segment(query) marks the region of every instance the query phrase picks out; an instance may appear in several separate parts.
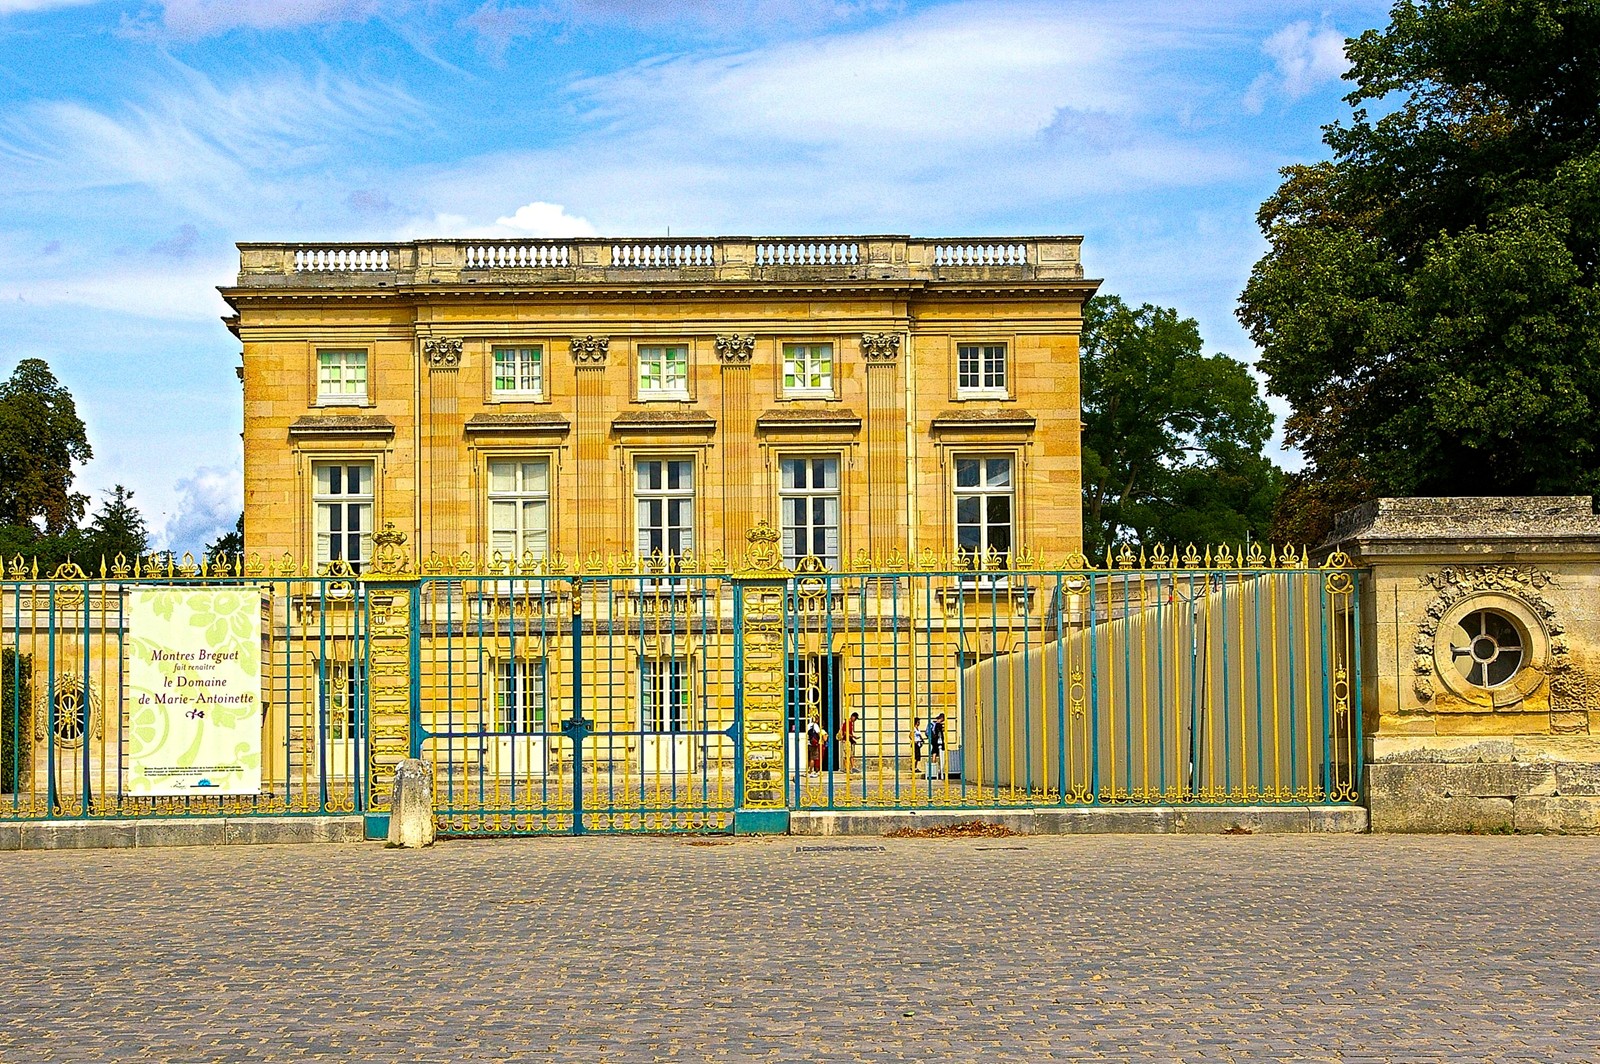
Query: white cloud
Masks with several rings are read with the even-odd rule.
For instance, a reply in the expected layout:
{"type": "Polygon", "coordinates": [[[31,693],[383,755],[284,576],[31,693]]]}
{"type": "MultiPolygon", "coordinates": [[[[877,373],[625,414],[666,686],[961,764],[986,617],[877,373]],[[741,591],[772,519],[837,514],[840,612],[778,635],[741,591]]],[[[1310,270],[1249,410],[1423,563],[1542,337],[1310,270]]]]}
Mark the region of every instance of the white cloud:
{"type": "MultiPolygon", "coordinates": [[[[384,6],[376,0],[161,0],[160,28],[173,37],[195,39],[239,29],[272,31],[328,22],[365,20],[383,12],[384,6]]],[[[137,28],[148,31],[153,27],[138,24],[137,28]]]]}
{"type": "Polygon", "coordinates": [[[51,10],[61,8],[83,6],[100,2],[100,0],[0,0],[0,16],[11,14],[51,10]]]}
{"type": "Polygon", "coordinates": [[[208,543],[225,533],[233,530],[243,506],[243,471],[236,467],[204,466],[195,470],[192,475],[179,479],[174,486],[177,500],[163,527],[153,538],[158,549],[168,549],[180,554],[187,551],[198,557],[208,543]]]}
{"type": "MultiPolygon", "coordinates": [[[[414,218],[405,223],[394,235],[395,239],[483,237],[532,238],[581,237],[597,235],[597,230],[587,219],[568,214],[562,204],[534,201],[518,208],[512,215],[498,217],[492,225],[477,224],[465,215],[443,212],[434,214],[431,218],[414,218]]],[[[508,184],[520,183],[513,177],[506,175],[508,184]]],[[[496,182],[496,189],[507,187],[496,182]]]]}
{"type": "Polygon", "coordinates": [[[1338,81],[1350,65],[1345,54],[1345,35],[1327,26],[1314,30],[1308,21],[1299,21],[1280,29],[1264,42],[1262,50],[1273,62],[1273,70],[1259,75],[1246,90],[1244,105],[1248,113],[1261,113],[1269,96],[1280,95],[1292,103],[1326,84],[1338,81]]]}

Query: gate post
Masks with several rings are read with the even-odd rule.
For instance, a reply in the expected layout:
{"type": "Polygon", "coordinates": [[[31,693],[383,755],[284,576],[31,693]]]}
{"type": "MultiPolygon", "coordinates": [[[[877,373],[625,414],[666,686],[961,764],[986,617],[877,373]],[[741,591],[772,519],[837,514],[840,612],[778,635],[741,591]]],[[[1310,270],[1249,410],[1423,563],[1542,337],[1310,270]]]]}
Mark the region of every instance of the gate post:
{"type": "Polygon", "coordinates": [[[789,810],[785,794],[784,649],[783,641],[785,584],[789,574],[783,566],[778,534],[764,518],[748,534],[744,562],[734,573],[734,622],[736,753],[736,804],[733,827],[736,834],[784,834],[789,829],[789,810]]]}
{"type": "Polygon", "coordinates": [[[366,802],[363,807],[366,839],[387,839],[394,772],[401,759],[420,756],[420,658],[418,641],[420,613],[419,585],[404,547],[406,537],[389,521],[374,537],[374,556],[361,579],[366,599],[368,679],[364,709],[367,752],[366,802]]]}

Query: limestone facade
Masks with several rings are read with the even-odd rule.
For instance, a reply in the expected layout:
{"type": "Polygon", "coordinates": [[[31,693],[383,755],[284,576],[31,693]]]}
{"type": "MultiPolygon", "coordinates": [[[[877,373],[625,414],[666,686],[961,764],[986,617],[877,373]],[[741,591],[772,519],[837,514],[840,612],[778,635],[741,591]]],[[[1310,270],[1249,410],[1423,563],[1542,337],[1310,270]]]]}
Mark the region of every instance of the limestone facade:
{"type": "Polygon", "coordinates": [[[1099,282],[1084,279],[1076,236],[960,241],[882,237],[679,240],[425,241],[381,246],[242,244],[238,283],[223,290],[243,352],[246,552],[312,567],[331,558],[370,559],[372,530],[392,521],[419,556],[539,555],[577,560],[659,549],[735,557],[758,519],[785,530],[787,554],[803,532],[786,519],[780,496],[828,495],[832,509],[810,542],[825,543],[830,565],[957,547],[957,462],[1001,458],[1009,470],[1008,501],[984,512],[1009,528],[967,530],[968,541],[1025,546],[1046,559],[1081,549],[1078,346],[1082,307],[1099,282]],[[680,537],[644,528],[652,491],[670,504],[680,537]],[[801,459],[821,459],[803,490],[793,482],[801,459]]]}
{"type": "Polygon", "coordinates": [[[1344,548],[1364,568],[1361,592],[1369,799],[1374,831],[1453,831],[1588,832],[1600,830],[1600,521],[1588,497],[1486,498],[1380,499],[1342,515],[1330,545],[1344,548]]]}

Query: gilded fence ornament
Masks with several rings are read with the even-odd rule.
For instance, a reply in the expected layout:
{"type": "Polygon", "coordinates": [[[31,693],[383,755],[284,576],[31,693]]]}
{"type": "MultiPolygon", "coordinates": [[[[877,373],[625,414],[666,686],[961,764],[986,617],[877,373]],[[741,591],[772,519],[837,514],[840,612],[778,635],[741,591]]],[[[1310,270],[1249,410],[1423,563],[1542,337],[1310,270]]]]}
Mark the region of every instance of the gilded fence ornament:
{"type": "Polygon", "coordinates": [[[374,550],[369,569],[372,576],[408,576],[412,570],[411,558],[405,547],[407,536],[397,528],[393,521],[386,521],[382,529],[373,535],[374,550]]]}
{"type": "Polygon", "coordinates": [[[193,578],[199,574],[199,566],[192,553],[185,551],[178,567],[178,574],[186,578],[193,578]]]}
{"type": "Polygon", "coordinates": [[[739,576],[784,575],[789,571],[784,567],[780,546],[781,534],[763,517],[747,534],[747,543],[744,555],[744,563],[739,572],[739,576]]]}
{"type": "Polygon", "coordinates": [[[1227,544],[1221,544],[1217,546],[1213,561],[1214,566],[1218,568],[1232,568],[1234,565],[1234,556],[1227,544]]]}
{"type": "Polygon", "coordinates": [[[244,574],[249,577],[259,577],[265,574],[266,568],[263,558],[259,552],[251,552],[244,561],[243,570],[244,574]]]}
{"type": "Polygon", "coordinates": [[[1130,544],[1124,542],[1120,547],[1115,557],[1115,567],[1123,569],[1134,568],[1136,559],[1130,544]]]}
{"type": "Polygon", "coordinates": [[[1252,568],[1262,568],[1267,566],[1268,560],[1259,543],[1260,542],[1252,542],[1249,547],[1243,565],[1252,568]]]}
{"type": "Polygon", "coordinates": [[[286,552],[275,561],[275,575],[282,577],[291,577],[297,575],[298,568],[291,553],[286,552]]]}

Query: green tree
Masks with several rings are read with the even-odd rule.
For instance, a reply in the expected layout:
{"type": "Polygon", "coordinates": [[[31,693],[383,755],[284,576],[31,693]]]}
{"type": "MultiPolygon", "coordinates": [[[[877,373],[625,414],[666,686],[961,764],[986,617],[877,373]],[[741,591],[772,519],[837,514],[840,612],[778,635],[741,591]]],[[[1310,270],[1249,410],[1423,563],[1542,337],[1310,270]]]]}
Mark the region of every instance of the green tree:
{"type": "Polygon", "coordinates": [[[33,711],[31,692],[31,664],[28,656],[20,654],[14,647],[0,648],[0,793],[19,793],[27,789],[26,783],[33,711]]]}
{"type": "Polygon", "coordinates": [[[1147,545],[1228,542],[1264,537],[1281,481],[1281,472],[1261,454],[1272,430],[1272,418],[1246,365],[1224,355],[1204,356],[1197,321],[1180,318],[1175,310],[1146,304],[1134,309],[1114,295],[1100,295],[1087,304],[1080,346],[1083,428],[1085,550],[1093,558],[1121,541],[1147,545]]]}
{"type": "Polygon", "coordinates": [[[1387,25],[1348,43],[1351,119],[1324,128],[1332,160],[1286,168],[1283,183],[1258,214],[1270,248],[1254,269],[1238,311],[1259,349],[1270,389],[1292,405],[1285,436],[1307,456],[1307,469],[1290,482],[1279,505],[1274,531],[1302,541],[1321,538],[1338,509],[1372,495],[1590,493],[1600,489],[1600,7],[1586,0],[1399,0],[1387,25]]]}
{"type": "Polygon", "coordinates": [[[0,384],[0,525],[29,525],[38,522],[49,535],[72,528],[83,515],[89,501],[85,495],[71,491],[74,463],[83,463],[93,457],[84,426],[69,392],[59,383],[43,360],[26,358],[17,364],[9,380],[0,384]]]}
{"type": "Polygon", "coordinates": [[[87,534],[85,547],[89,556],[79,561],[88,570],[92,564],[97,567],[101,558],[111,563],[120,553],[129,565],[148,551],[148,531],[144,517],[132,503],[134,492],[119,484],[106,493],[100,509],[95,515],[87,534]]]}
{"type": "Polygon", "coordinates": [[[243,513],[241,512],[234,530],[223,534],[206,546],[205,555],[209,558],[232,558],[243,553],[244,545],[244,534],[243,513]]]}

